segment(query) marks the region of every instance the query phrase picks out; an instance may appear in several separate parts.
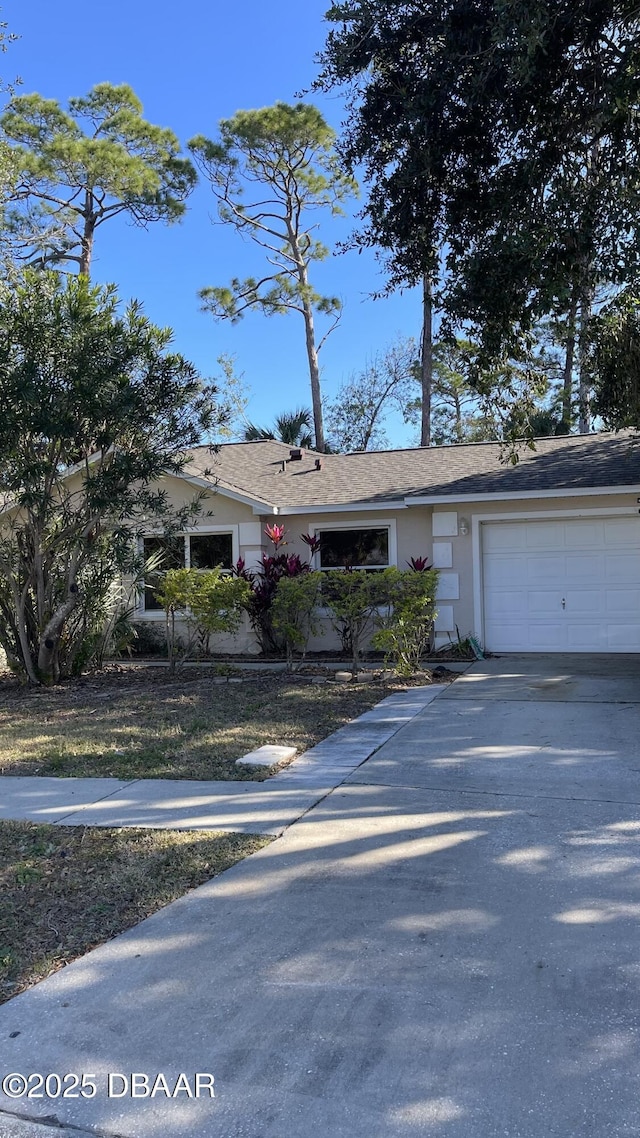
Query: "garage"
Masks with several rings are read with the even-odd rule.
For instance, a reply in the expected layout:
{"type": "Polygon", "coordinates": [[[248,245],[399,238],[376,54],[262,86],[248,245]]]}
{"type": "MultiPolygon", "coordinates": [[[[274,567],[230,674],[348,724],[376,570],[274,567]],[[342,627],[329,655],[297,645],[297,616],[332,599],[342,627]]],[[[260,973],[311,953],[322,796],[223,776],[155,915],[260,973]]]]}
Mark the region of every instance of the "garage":
{"type": "Polygon", "coordinates": [[[640,652],[640,516],[614,516],[493,521],[481,524],[482,578],[485,647],[496,652],[640,652]]]}

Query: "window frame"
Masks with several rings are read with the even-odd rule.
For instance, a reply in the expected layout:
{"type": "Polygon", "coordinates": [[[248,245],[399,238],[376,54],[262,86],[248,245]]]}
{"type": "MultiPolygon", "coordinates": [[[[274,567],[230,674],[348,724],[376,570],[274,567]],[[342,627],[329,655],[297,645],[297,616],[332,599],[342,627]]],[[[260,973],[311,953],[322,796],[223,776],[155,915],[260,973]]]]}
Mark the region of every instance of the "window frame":
{"type": "MultiPolygon", "coordinates": [[[[183,540],[184,548],[183,558],[184,568],[191,569],[191,561],[190,540],[192,536],[205,536],[218,533],[232,534],[232,565],[239,560],[239,525],[231,524],[210,525],[191,527],[177,532],[176,537],[183,540]]],[[[165,613],[163,609],[149,609],[145,608],[146,588],[146,583],[142,580],[134,619],[153,620],[165,620],[165,613]]],[[[163,537],[163,530],[151,530],[139,535],[137,542],[139,554],[144,558],[144,539],[163,537]]],[[[198,570],[204,573],[208,570],[198,570]]]]}
{"type": "MultiPolygon", "coordinates": [[[[397,535],[396,520],[392,518],[380,519],[365,518],[366,520],[352,520],[341,522],[313,522],[308,524],[307,531],[319,537],[322,532],[345,530],[388,529],[388,561],[386,565],[352,565],[353,570],[364,569],[368,571],[378,572],[390,567],[397,566],[397,535]]],[[[340,571],[340,567],[334,566],[322,566],[320,562],[320,549],[313,557],[313,568],[323,572],[331,572],[340,571]]]]}

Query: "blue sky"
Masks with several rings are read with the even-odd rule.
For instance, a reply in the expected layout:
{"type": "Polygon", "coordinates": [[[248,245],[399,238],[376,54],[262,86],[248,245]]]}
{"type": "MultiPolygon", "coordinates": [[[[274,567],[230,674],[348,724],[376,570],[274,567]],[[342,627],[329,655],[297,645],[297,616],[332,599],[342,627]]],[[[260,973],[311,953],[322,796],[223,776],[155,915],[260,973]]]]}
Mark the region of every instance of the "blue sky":
{"type": "MultiPolygon", "coordinates": [[[[114,0],[108,5],[87,5],[85,0],[64,0],[63,6],[47,0],[3,0],[2,17],[21,38],[2,59],[4,76],[21,75],[23,93],[35,91],[60,101],[85,93],[97,82],[129,83],[140,97],[148,120],[173,129],[183,142],[199,132],[214,136],[218,121],[239,109],[266,106],[278,100],[294,102],[298,91],[308,88],[316,73],[314,55],[324,44],[326,0],[240,0],[234,4],[213,0],[185,0],[179,5],[162,0],[114,0]]],[[[190,200],[187,218],[171,228],[156,224],[144,231],[113,220],[98,233],[93,271],[95,281],[116,281],[122,298],[138,297],[153,320],[174,329],[176,346],[206,374],[213,374],[219,354],[232,353],[251,390],[250,418],[268,423],[276,412],[310,402],[302,321],[295,315],[267,318],[253,314],[234,326],[218,323],[199,310],[198,289],[260,268],[260,252],[220,225],[211,225],[216,206],[208,187],[200,185],[190,200]]],[[[316,270],[314,282],[319,289],[342,296],[345,306],[343,321],[322,352],[324,398],[330,400],[342,380],[398,334],[417,334],[420,323],[419,296],[410,292],[375,301],[369,296],[385,282],[373,253],[335,255],[316,270]]],[[[330,123],[338,130],[344,112],[340,97],[305,96],[318,104],[330,123]]],[[[327,219],[319,235],[330,245],[349,235],[353,221],[327,219]]],[[[408,442],[411,432],[396,423],[392,437],[396,446],[408,442]]]]}

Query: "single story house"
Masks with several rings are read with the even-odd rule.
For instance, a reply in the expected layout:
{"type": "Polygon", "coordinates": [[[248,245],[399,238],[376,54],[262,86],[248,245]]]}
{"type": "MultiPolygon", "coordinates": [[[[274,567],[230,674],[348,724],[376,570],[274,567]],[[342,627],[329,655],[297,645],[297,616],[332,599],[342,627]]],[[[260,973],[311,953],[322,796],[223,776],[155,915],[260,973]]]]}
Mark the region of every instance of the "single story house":
{"type": "MultiPolygon", "coordinates": [[[[272,549],[264,530],[267,523],[284,523],[289,551],[309,556],[300,534],[318,534],[322,544],[314,559],[316,567],[405,565],[411,556],[428,556],[440,571],[435,645],[472,633],[487,650],[498,652],[640,652],[640,435],[624,432],[536,439],[535,450],[522,448],[519,462],[513,466],[500,443],[481,443],[321,456],[274,441],[223,444],[216,455],[197,447],[181,478],[167,477],[163,485],[176,505],[198,490],[204,491],[206,516],[173,549],[174,564],[206,568],[221,562],[228,567],[242,555],[249,569],[258,563],[263,551],[272,549]]],[[[248,626],[233,642],[216,641],[219,650],[258,651],[248,626]]],[[[147,590],[136,618],[141,621],[162,621],[151,590],[147,590]]],[[[163,539],[151,535],[143,540],[148,552],[163,539]]],[[[335,647],[327,638],[311,647],[335,647]]]]}

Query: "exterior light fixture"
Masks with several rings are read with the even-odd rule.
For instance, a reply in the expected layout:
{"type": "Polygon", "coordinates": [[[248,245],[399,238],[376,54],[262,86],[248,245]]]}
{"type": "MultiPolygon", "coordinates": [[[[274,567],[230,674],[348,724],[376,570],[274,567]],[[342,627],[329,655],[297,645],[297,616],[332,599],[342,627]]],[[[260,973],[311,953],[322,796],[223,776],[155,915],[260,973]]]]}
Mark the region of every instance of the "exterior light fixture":
{"type": "Polygon", "coordinates": [[[468,535],[470,527],[469,526],[469,521],[465,518],[460,518],[460,534],[464,536],[468,535]]]}

